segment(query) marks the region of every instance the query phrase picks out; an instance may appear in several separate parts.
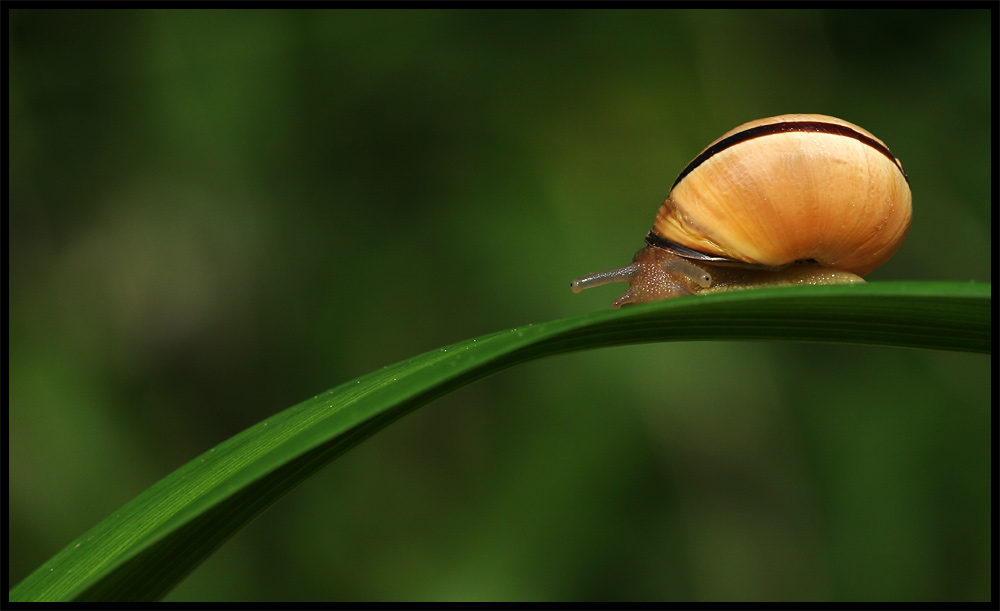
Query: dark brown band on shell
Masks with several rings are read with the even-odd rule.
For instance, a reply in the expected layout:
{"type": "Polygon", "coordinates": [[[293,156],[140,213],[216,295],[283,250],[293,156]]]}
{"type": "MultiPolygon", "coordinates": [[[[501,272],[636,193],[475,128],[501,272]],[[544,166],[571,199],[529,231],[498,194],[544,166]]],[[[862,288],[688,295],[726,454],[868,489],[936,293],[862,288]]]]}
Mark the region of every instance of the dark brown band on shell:
{"type": "Polygon", "coordinates": [[[732,266],[776,270],[783,269],[794,264],[815,264],[816,260],[802,260],[779,266],[769,266],[744,262],[716,255],[707,254],[684,246],[650,231],[645,238],[645,242],[650,246],[663,249],[684,258],[695,261],[700,261],[732,266]]]}
{"type": "Polygon", "coordinates": [[[648,245],[663,249],[685,258],[695,260],[717,262],[732,262],[733,260],[728,258],[715,255],[710,255],[679,244],[650,231],[646,237],[645,240],[648,245]]]}
{"type": "Polygon", "coordinates": [[[671,190],[685,177],[700,165],[719,152],[740,143],[756,138],[773,134],[795,132],[812,132],[833,134],[853,138],[871,147],[888,158],[897,166],[908,183],[908,179],[900,163],[894,156],[883,144],[869,136],[856,131],[845,125],[816,121],[790,121],[756,126],[734,134],[715,143],[690,162],[677,178],[672,186],[671,190]]]}

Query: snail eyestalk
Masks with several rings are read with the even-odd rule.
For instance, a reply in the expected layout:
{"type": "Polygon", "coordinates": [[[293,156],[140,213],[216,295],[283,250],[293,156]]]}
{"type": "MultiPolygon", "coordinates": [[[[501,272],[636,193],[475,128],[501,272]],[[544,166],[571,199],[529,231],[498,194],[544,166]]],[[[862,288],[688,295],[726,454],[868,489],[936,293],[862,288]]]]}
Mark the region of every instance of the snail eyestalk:
{"type": "Polygon", "coordinates": [[[571,282],[571,288],[574,293],[578,293],[582,290],[615,282],[631,282],[635,277],[638,270],[637,265],[633,264],[618,269],[592,273],[576,279],[571,282]]]}
{"type": "Polygon", "coordinates": [[[712,285],[712,275],[700,267],[690,262],[680,258],[669,258],[659,262],[660,267],[669,274],[675,276],[681,276],[689,280],[689,287],[693,289],[693,284],[705,289],[712,285]]]}

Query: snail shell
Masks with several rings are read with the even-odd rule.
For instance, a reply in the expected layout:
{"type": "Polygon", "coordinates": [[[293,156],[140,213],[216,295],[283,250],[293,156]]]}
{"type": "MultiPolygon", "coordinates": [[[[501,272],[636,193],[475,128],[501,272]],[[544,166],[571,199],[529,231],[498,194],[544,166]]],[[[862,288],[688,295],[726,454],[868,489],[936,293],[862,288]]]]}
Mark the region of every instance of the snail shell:
{"type": "Polygon", "coordinates": [[[608,282],[629,281],[630,289],[612,307],[695,293],[778,284],[862,282],[860,277],[879,267],[897,251],[908,232],[911,216],[911,196],[904,169],[883,142],[867,131],[842,119],[820,115],[781,115],[747,123],[728,132],[708,146],[681,172],[660,208],[646,240],[648,247],[638,252],[631,266],[581,277],[571,283],[574,292],[608,282]]]}

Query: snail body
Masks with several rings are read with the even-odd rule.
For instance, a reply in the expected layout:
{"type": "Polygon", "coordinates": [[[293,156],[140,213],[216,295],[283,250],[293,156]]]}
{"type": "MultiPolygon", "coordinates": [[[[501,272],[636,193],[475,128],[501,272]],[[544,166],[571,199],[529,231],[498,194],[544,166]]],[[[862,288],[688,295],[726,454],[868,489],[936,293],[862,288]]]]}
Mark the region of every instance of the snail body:
{"type": "Polygon", "coordinates": [[[881,141],[860,127],[834,117],[802,114],[777,116],[740,125],[713,142],[681,172],[659,210],[643,247],[627,267],[586,275],[571,282],[573,292],[612,282],[629,281],[630,289],[612,304],[613,308],[672,297],[772,285],[853,283],[880,266],[898,250],[908,231],[911,217],[911,193],[901,164],[881,141]]]}

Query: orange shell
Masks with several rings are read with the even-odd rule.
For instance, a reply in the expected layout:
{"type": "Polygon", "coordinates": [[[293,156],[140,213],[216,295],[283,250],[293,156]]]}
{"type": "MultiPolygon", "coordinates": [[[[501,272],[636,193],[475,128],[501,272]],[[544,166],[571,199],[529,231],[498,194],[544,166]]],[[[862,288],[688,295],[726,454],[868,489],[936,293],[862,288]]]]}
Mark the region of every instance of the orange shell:
{"type": "Polygon", "coordinates": [[[749,263],[777,267],[801,260],[814,260],[825,266],[864,275],[880,266],[896,252],[908,232],[911,216],[911,193],[901,165],[882,142],[862,128],[832,116],[804,115],[781,115],[740,125],[711,144],[681,173],[655,219],[652,234],[703,253],[749,263]]]}

